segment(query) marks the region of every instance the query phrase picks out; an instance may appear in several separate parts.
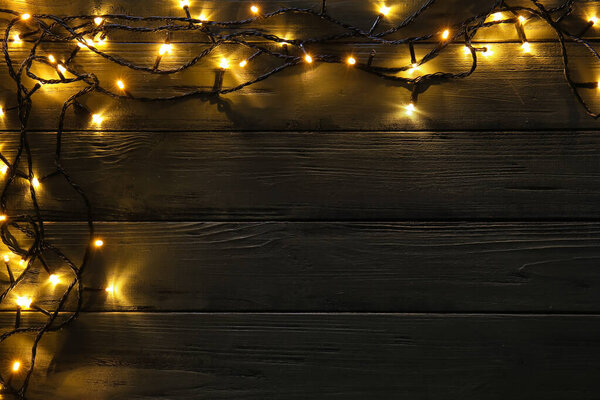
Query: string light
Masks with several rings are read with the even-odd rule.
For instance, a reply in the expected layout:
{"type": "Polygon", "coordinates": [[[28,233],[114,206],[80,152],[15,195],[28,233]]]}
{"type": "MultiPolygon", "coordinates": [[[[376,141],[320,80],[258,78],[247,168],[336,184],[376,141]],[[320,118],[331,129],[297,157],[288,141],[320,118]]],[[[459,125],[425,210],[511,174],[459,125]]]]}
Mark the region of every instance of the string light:
{"type": "Polygon", "coordinates": [[[180,5],[182,8],[189,7],[190,3],[189,0],[181,0],[180,3],[180,5]]]}
{"type": "Polygon", "coordinates": [[[27,13],[25,13],[21,15],[21,19],[24,20],[29,20],[31,17],[31,15],[27,13]]]}
{"type": "Polygon", "coordinates": [[[1,215],[0,216],[0,221],[3,222],[7,220],[7,216],[3,214],[1,215]]]}
{"type": "Polygon", "coordinates": [[[198,18],[199,20],[204,22],[207,21],[208,21],[208,17],[204,14],[201,14],[198,18]]]}
{"type": "Polygon", "coordinates": [[[0,118],[3,118],[5,113],[4,114],[4,110],[2,106],[0,106],[0,118]]]}
{"type": "Polygon", "coordinates": [[[221,58],[220,62],[219,63],[219,67],[222,69],[227,69],[231,66],[230,65],[229,61],[225,58],[221,58]]]}
{"type": "Polygon", "coordinates": [[[391,7],[384,5],[383,5],[379,7],[379,13],[384,16],[387,16],[390,12],[391,11],[391,7]]]}
{"type": "Polygon", "coordinates": [[[21,363],[19,361],[15,361],[12,366],[11,368],[13,372],[18,372],[21,366],[21,363]]]}
{"type": "Polygon", "coordinates": [[[5,262],[9,262],[10,261],[10,257],[8,255],[4,255],[3,258],[5,262]]]}
{"type": "Polygon", "coordinates": [[[97,125],[103,124],[102,123],[104,119],[101,114],[93,114],[92,117],[92,123],[93,123],[97,125]]]}
{"type": "Polygon", "coordinates": [[[167,53],[170,53],[172,50],[172,45],[170,44],[162,44],[160,48],[159,49],[159,55],[162,56],[167,53]]]}
{"type": "Polygon", "coordinates": [[[531,51],[531,47],[529,43],[530,42],[523,42],[521,48],[522,46],[522,50],[526,53],[530,53],[531,51]]]}
{"type": "Polygon", "coordinates": [[[16,303],[18,307],[25,310],[30,308],[31,305],[33,301],[32,298],[24,296],[20,296],[16,298],[16,303]]]}
{"type": "Polygon", "coordinates": [[[58,285],[60,282],[60,277],[58,275],[54,274],[53,274],[49,276],[49,282],[54,286],[58,285]]]}
{"type": "MultiPolygon", "coordinates": [[[[28,59],[22,64],[27,76],[37,82],[33,90],[29,87],[30,81],[24,79],[25,74],[11,75],[21,96],[16,96],[18,104],[7,106],[8,110],[18,110],[21,115],[28,115],[35,103],[29,100],[44,79],[36,75],[33,67],[37,62],[52,63],[59,75],[66,73],[71,65],[77,65],[70,70],[72,78],[61,77],[62,82],[51,82],[65,84],[77,81],[84,87],[64,105],[65,109],[71,106],[81,108],[86,107],[73,100],[88,93],[101,92],[114,96],[124,97],[119,92],[115,93],[107,88],[113,86],[98,81],[93,71],[85,71],[84,62],[76,63],[82,59],[76,57],[79,50],[72,45],[79,44],[89,47],[109,61],[141,73],[172,75],[197,65],[225,47],[241,46],[256,49],[255,55],[239,62],[241,68],[246,67],[258,53],[279,62],[259,75],[230,88],[224,88],[219,84],[210,89],[194,89],[164,98],[144,98],[144,100],[175,100],[193,95],[218,96],[237,91],[263,80],[283,70],[316,60],[339,64],[357,65],[357,58],[340,53],[316,53],[317,45],[324,45],[345,38],[359,36],[375,41],[384,41],[396,46],[408,46],[412,53],[409,66],[393,67],[372,64],[377,52],[371,51],[368,60],[358,68],[379,78],[399,82],[398,87],[408,87],[412,89],[411,103],[403,107],[408,116],[419,112],[416,106],[418,94],[425,92],[432,82],[436,83],[469,77],[478,66],[474,59],[470,69],[453,73],[437,72],[417,77],[402,76],[404,71],[414,72],[417,68],[434,59],[444,51],[455,47],[445,45],[449,42],[464,45],[463,51],[467,54],[490,56],[493,50],[488,46],[480,48],[469,47],[472,40],[480,30],[498,24],[485,24],[486,19],[517,26],[522,49],[528,53],[530,46],[526,39],[523,26],[528,19],[535,19],[543,22],[557,33],[556,40],[564,46],[566,40],[576,44],[590,45],[583,33],[575,34],[559,25],[556,8],[546,9],[535,2],[528,8],[511,7],[503,2],[493,10],[472,16],[448,29],[437,27],[416,37],[397,38],[400,27],[411,24],[435,1],[429,1],[410,13],[402,23],[385,31],[373,33],[377,26],[393,9],[385,5],[378,7],[379,13],[370,31],[337,20],[327,13],[324,0],[321,11],[296,7],[287,7],[261,15],[259,6],[251,6],[250,11],[261,16],[261,20],[285,14],[299,14],[324,20],[343,29],[339,34],[323,37],[289,39],[272,34],[265,30],[245,25],[255,22],[256,18],[247,18],[237,21],[217,21],[198,28],[198,21],[208,21],[203,13],[196,21],[189,16],[189,1],[180,1],[180,5],[186,12],[186,18],[176,17],[138,17],[123,15],[111,15],[115,23],[106,24],[107,20],[96,15],[62,17],[47,15],[42,19],[13,12],[8,13],[28,21],[28,31],[20,34],[33,44],[48,36],[48,21],[66,27],[65,31],[57,29],[52,31],[53,42],[65,45],[65,53],[71,50],[71,55],[59,64],[53,55],[40,55],[42,46],[33,45],[28,59]],[[109,33],[120,29],[161,34],[166,33],[167,37],[158,50],[157,62],[154,68],[115,58],[97,48],[106,42],[109,33]],[[202,32],[213,43],[209,49],[201,50],[192,61],[169,69],[159,69],[159,58],[173,50],[170,35],[175,33],[181,34],[202,32]],[[441,38],[444,42],[433,47],[417,62],[412,45],[424,43],[432,38],[441,38]],[[505,14],[514,9],[526,12],[527,18],[521,15],[503,21],[505,14]],[[256,41],[248,41],[247,36],[260,37],[275,46],[264,46],[256,41]],[[314,45],[310,55],[306,52],[304,45],[314,45]],[[289,50],[292,46],[303,51],[300,55],[289,50]],[[156,25],[157,20],[164,22],[156,25]]],[[[600,82],[575,83],[571,77],[566,54],[562,60],[564,73],[567,82],[576,94],[575,98],[593,118],[600,116],[592,111],[578,91],[582,87],[600,90],[600,82]]],[[[31,330],[40,336],[52,329],[63,325],[54,318],[60,313],[64,315],[66,301],[59,299],[57,308],[46,314],[50,320],[31,330]]],[[[41,261],[42,246],[34,246],[26,255],[28,261],[22,258],[17,262],[28,267],[18,271],[28,271],[46,267],[41,261]]],[[[32,236],[36,243],[44,243],[39,227],[44,222],[37,202],[32,202],[34,210],[32,236]]],[[[5,190],[14,180],[29,179],[20,165],[1,165],[1,173],[13,172],[11,179],[5,179],[5,190]]],[[[60,168],[44,176],[44,180],[57,176],[66,178],[67,183],[81,195],[82,188],[76,185],[64,169],[60,168]]],[[[17,44],[22,42],[21,35],[7,27],[3,36],[3,48],[8,49],[7,42],[12,39],[17,44]]],[[[7,256],[6,261],[10,282],[9,290],[14,289],[20,280],[20,276],[15,277],[11,268],[11,257],[7,256]]],[[[81,265],[68,261],[74,272],[74,281],[67,287],[77,287],[77,283],[81,284],[81,265]]],[[[17,315],[21,308],[29,308],[33,304],[30,297],[17,301],[17,315]]],[[[227,58],[223,58],[216,73],[222,78],[229,65],[227,58]]],[[[560,18],[570,14],[573,8],[568,0],[563,0],[563,11],[560,18]]],[[[86,252],[102,246],[104,241],[97,239],[86,247],[86,252]]],[[[8,244],[17,239],[9,237],[6,229],[0,232],[3,241],[8,244]]],[[[99,125],[103,122],[102,114],[91,114],[92,123],[99,125]]],[[[16,65],[9,51],[5,51],[5,65],[16,65]]],[[[60,114],[57,134],[62,134],[65,116],[60,114]]],[[[49,280],[53,285],[62,279],[48,271],[49,280]]],[[[33,159],[30,149],[24,147],[22,159],[33,159]]],[[[116,87],[126,93],[125,84],[122,80],[116,80],[116,87]]],[[[592,16],[587,23],[587,27],[598,24],[598,19],[592,16]]],[[[108,293],[116,293],[117,287],[110,285],[104,289],[108,293]]],[[[40,184],[37,178],[32,177],[31,186],[37,188],[40,184]]],[[[25,388],[12,388],[11,393],[25,393],[25,388]]],[[[93,219],[88,217],[90,232],[93,232],[93,219]]],[[[86,202],[87,216],[92,215],[90,205],[86,202]]],[[[36,303],[32,310],[45,313],[36,303]]],[[[6,381],[0,375],[0,385],[9,386],[6,381]]],[[[12,259],[24,256],[15,252],[12,259]]],[[[30,128],[24,126],[22,136],[30,128]]],[[[0,106],[0,117],[5,114],[0,106]]],[[[6,221],[6,216],[0,217],[0,221],[6,221]]],[[[31,364],[33,369],[35,354],[31,364]]],[[[579,21],[585,23],[585,17],[579,21]]],[[[95,290],[102,291],[102,286],[95,290]]]]}
{"type": "Polygon", "coordinates": [[[412,65],[411,63],[411,68],[407,71],[412,74],[413,73],[418,70],[419,66],[417,63],[413,63],[412,65]]]}

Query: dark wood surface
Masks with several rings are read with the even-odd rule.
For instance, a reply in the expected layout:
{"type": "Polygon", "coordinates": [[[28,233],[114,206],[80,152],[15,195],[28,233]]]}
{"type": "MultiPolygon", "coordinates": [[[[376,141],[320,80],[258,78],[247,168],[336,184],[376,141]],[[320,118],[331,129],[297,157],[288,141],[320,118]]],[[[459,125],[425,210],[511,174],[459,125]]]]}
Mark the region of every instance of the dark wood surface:
{"type": "MultiPolygon", "coordinates": [[[[597,399],[600,329],[600,223],[600,144],[597,121],[586,117],[566,86],[553,34],[537,21],[525,25],[534,53],[522,54],[514,27],[503,27],[480,34],[476,42],[493,46],[494,52],[469,79],[433,86],[419,97],[417,116],[408,119],[402,108],[410,99],[408,90],[341,65],[300,66],[229,97],[145,105],[93,95],[83,101],[106,118],[101,128],[90,126],[88,116],[69,113],[64,138],[64,165],[92,198],[98,232],[107,243],[95,256],[84,277],[87,287],[82,315],[71,327],[42,341],[30,399],[395,399],[597,399]],[[118,291],[110,296],[101,289],[113,283],[118,291]]],[[[73,193],[59,179],[42,182],[40,201],[50,241],[77,259],[86,241],[84,215],[73,193]]],[[[151,78],[117,68],[82,49],[77,67],[95,73],[109,84],[122,77],[136,95],[174,94],[193,87],[212,87],[217,58],[180,76],[151,78]]],[[[136,15],[184,15],[175,1],[9,0],[0,5],[29,11],[64,14],[121,13],[136,15]]],[[[53,168],[54,132],[61,103],[78,88],[44,88],[35,98],[30,137],[37,175],[42,176],[53,168]]],[[[454,22],[493,3],[452,0],[428,10],[426,22],[402,32],[416,35],[454,22]]],[[[117,56],[150,65],[162,37],[117,35],[110,37],[106,49],[117,56]]],[[[365,59],[374,47],[381,65],[406,65],[408,50],[348,41],[331,47],[332,51],[365,59]]],[[[368,28],[375,13],[371,1],[330,0],[330,10],[336,17],[368,28]]],[[[192,16],[205,12],[218,20],[246,16],[250,0],[192,2],[192,16]]],[[[287,36],[329,34],[332,28],[306,19],[280,18],[269,22],[268,29],[287,36]]],[[[570,45],[571,64],[578,81],[597,81],[600,70],[587,50],[570,45]]],[[[470,66],[459,44],[425,67],[424,71],[462,71],[470,66]]],[[[176,52],[164,60],[165,65],[181,64],[206,44],[202,37],[173,36],[176,52]]],[[[32,294],[38,303],[51,309],[56,300],[43,273],[30,275],[20,290],[32,294]]],[[[6,370],[11,359],[28,360],[31,338],[19,338],[0,345],[0,369],[6,370]]],[[[16,116],[8,113],[0,123],[2,153],[12,156],[18,143],[16,116]]],[[[259,64],[226,73],[226,87],[260,73],[266,66],[259,64]]],[[[0,68],[0,102],[9,106],[14,87],[3,64],[0,68]]],[[[263,9],[294,5],[317,8],[320,0],[261,1],[263,9]]],[[[17,212],[31,208],[24,188],[16,188],[9,207],[17,212]]],[[[0,309],[0,328],[13,324],[14,310],[0,309]]],[[[411,0],[398,5],[396,20],[422,2],[411,0]]],[[[60,57],[69,54],[58,45],[45,43],[42,50],[60,57]]],[[[600,107],[600,91],[582,92],[592,105],[600,107]]],[[[575,16],[586,17],[598,6],[586,1],[575,16]]],[[[416,45],[418,55],[426,53],[434,44],[416,45]]],[[[24,56],[26,47],[10,49],[13,55],[24,56]]],[[[24,318],[25,326],[37,319],[29,312],[24,318]]],[[[575,18],[567,22],[575,28],[583,23],[575,18]]]]}

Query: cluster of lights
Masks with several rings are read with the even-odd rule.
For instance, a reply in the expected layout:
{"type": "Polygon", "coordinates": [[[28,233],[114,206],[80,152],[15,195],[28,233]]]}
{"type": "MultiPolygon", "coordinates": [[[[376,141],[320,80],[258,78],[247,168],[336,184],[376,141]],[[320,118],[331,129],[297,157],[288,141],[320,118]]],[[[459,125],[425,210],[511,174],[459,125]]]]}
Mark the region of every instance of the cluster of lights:
{"type": "MultiPolygon", "coordinates": [[[[412,41],[407,41],[411,54],[410,62],[401,68],[388,68],[395,73],[405,71],[412,77],[405,78],[387,75],[371,67],[375,54],[374,50],[367,60],[361,62],[358,56],[347,54],[339,56],[327,56],[309,51],[303,45],[310,43],[272,35],[273,41],[282,47],[283,52],[276,55],[294,65],[303,63],[312,64],[316,61],[345,63],[349,67],[365,70],[386,78],[396,78],[413,85],[413,94],[409,103],[402,106],[407,117],[417,114],[417,82],[431,75],[414,76],[421,66],[438,54],[432,51],[433,56],[416,59],[412,41]],[[289,55],[294,50],[298,56],[289,55]]],[[[51,54],[47,55],[44,62],[54,68],[61,80],[66,81],[65,74],[70,71],[70,76],[76,76],[77,69],[69,66],[77,51],[87,48],[99,52],[97,48],[107,42],[107,31],[115,26],[106,19],[128,18],[124,16],[87,16],[86,26],[91,27],[83,34],[77,34],[66,39],[76,44],[71,56],[67,58],[56,57],[51,54]]],[[[486,57],[493,55],[493,49],[488,45],[481,47],[473,47],[466,32],[468,27],[463,25],[464,31],[456,26],[439,29],[431,37],[438,42],[437,51],[456,41],[461,36],[465,37],[464,54],[475,56],[475,51],[486,57]]],[[[503,12],[496,12],[489,15],[491,22],[487,26],[495,24],[508,23],[515,25],[519,34],[521,49],[524,53],[532,53],[532,47],[525,35],[525,24],[535,13],[529,9],[522,9],[526,15],[519,15],[513,11],[511,17],[506,16],[510,13],[506,8],[503,12]]],[[[258,51],[253,55],[234,62],[226,57],[221,57],[217,62],[219,80],[214,93],[220,95],[224,73],[237,65],[241,68],[246,68],[260,53],[274,53],[270,50],[263,52],[259,46],[258,51]]],[[[208,16],[202,14],[195,20],[190,17],[190,0],[183,0],[178,3],[186,13],[187,21],[180,18],[173,23],[185,22],[192,29],[200,28],[209,34],[211,39],[221,38],[210,33],[212,25],[218,27],[218,23],[210,22],[208,16]]],[[[47,314],[29,295],[21,295],[14,298],[17,315],[16,326],[18,327],[22,310],[38,311],[47,314]]],[[[168,35],[155,53],[156,59],[152,72],[157,72],[162,59],[175,51],[168,35]]],[[[382,21],[387,21],[392,13],[392,6],[380,3],[375,21],[366,35],[371,35],[382,21]]],[[[248,10],[251,17],[241,21],[245,23],[262,20],[282,12],[263,14],[258,4],[251,4],[248,10]]],[[[48,16],[35,16],[28,13],[16,15],[16,21],[21,20],[23,25],[40,23],[48,16]]],[[[118,90],[110,95],[122,97],[133,97],[127,90],[127,85],[123,79],[116,79],[113,84],[118,90]]],[[[5,36],[14,44],[21,44],[31,33],[18,32],[11,34],[9,30],[5,36]]],[[[65,277],[48,271],[47,285],[53,288],[64,283],[65,277]]],[[[5,255],[4,260],[12,285],[16,286],[20,278],[15,278],[11,268],[11,256],[5,255]]],[[[105,119],[102,113],[94,113],[90,111],[91,123],[99,127],[105,119]]],[[[19,172],[15,166],[5,164],[0,167],[0,172],[5,175],[10,171],[13,176],[19,172]]],[[[38,178],[31,175],[25,175],[33,189],[38,190],[41,184],[38,178]]],[[[117,293],[117,287],[111,284],[102,289],[109,296],[117,293]]],[[[98,249],[104,245],[103,239],[94,239],[89,247],[98,249]]],[[[599,25],[599,19],[595,16],[588,18],[588,27],[599,25]]],[[[22,365],[18,360],[12,364],[12,372],[18,372],[22,365]]],[[[20,266],[29,261],[28,268],[33,262],[33,257],[18,260],[20,266]]],[[[287,8],[284,12],[306,12],[302,9],[287,8]]],[[[8,223],[9,217],[3,214],[0,217],[0,223],[8,223]]],[[[0,106],[0,119],[5,117],[5,109],[0,106]]],[[[594,82],[594,87],[600,89],[600,82],[594,82]]],[[[323,9],[321,14],[325,16],[325,1],[323,1],[323,9]]],[[[147,71],[151,68],[139,68],[147,71]]],[[[418,11],[411,18],[418,16],[418,11]]],[[[160,73],[171,72],[161,70],[160,73]]],[[[43,84],[43,80],[36,84],[43,84]]],[[[11,107],[7,111],[15,109],[11,107]]]]}

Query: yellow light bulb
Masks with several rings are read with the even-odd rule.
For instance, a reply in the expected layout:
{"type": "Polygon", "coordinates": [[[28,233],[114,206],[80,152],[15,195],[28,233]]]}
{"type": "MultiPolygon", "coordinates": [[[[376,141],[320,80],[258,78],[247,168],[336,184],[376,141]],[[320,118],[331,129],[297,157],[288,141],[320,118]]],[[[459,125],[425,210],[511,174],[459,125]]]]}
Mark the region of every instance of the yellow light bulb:
{"type": "Polygon", "coordinates": [[[202,14],[197,18],[201,21],[207,21],[208,19],[208,17],[204,14],[202,14]]]}
{"type": "Polygon", "coordinates": [[[306,55],[305,57],[305,61],[308,63],[312,63],[313,62],[313,58],[309,55],[306,55]]]}
{"type": "Polygon", "coordinates": [[[450,35],[450,31],[447,29],[443,31],[442,35],[442,39],[446,40],[447,39],[448,39],[450,35]]]}
{"type": "Polygon", "coordinates": [[[224,69],[228,69],[230,65],[228,60],[225,58],[221,58],[220,62],[219,64],[220,68],[224,69]]]}
{"type": "Polygon", "coordinates": [[[22,259],[20,260],[19,261],[19,265],[22,265],[26,262],[24,261],[26,260],[22,259]]]}
{"type": "Polygon", "coordinates": [[[531,51],[531,47],[529,43],[528,42],[524,42],[521,47],[522,47],[522,50],[526,53],[530,53],[531,51]]]}
{"type": "Polygon", "coordinates": [[[103,21],[103,18],[101,17],[96,17],[95,19],[94,17],[94,22],[96,25],[100,25],[103,21]]]}
{"type": "Polygon", "coordinates": [[[503,14],[501,12],[497,12],[497,13],[492,14],[492,20],[495,21],[499,21],[503,19],[503,14]]]}
{"type": "Polygon", "coordinates": [[[16,301],[17,305],[22,309],[27,309],[31,306],[32,300],[32,298],[29,298],[25,296],[19,296],[16,301]]]}
{"type": "Polygon", "coordinates": [[[1,215],[0,216],[0,221],[2,221],[2,222],[7,220],[7,216],[3,214],[1,215]]]}
{"type": "Polygon", "coordinates": [[[190,3],[189,0],[181,0],[180,3],[180,5],[182,8],[189,7],[190,3]]]}
{"type": "Polygon", "coordinates": [[[250,9],[253,14],[258,14],[259,10],[259,9],[256,5],[252,5],[250,9]]]}
{"type": "Polygon", "coordinates": [[[4,112],[3,107],[0,106],[0,118],[3,118],[4,116],[4,112]]]}
{"type": "Polygon", "coordinates": [[[92,117],[92,122],[97,125],[100,125],[103,121],[104,118],[100,115],[102,114],[93,114],[92,117]]]}
{"type": "Polygon", "coordinates": [[[57,67],[58,70],[63,74],[67,72],[67,70],[62,64],[58,64],[57,67]]]}
{"type": "Polygon", "coordinates": [[[125,85],[123,81],[121,80],[117,80],[116,85],[117,85],[119,89],[123,90],[125,89],[125,85]]]}
{"type": "Polygon", "coordinates": [[[54,274],[53,274],[49,276],[49,282],[53,285],[55,286],[60,283],[60,277],[58,275],[54,274]]]}
{"type": "Polygon", "coordinates": [[[102,241],[104,240],[98,239],[96,240],[95,240],[94,244],[96,247],[100,247],[103,246],[104,242],[102,241]]]}
{"type": "Polygon", "coordinates": [[[518,16],[518,20],[522,25],[526,20],[527,19],[523,16],[518,16]]]}
{"type": "Polygon", "coordinates": [[[494,54],[490,46],[489,45],[485,47],[482,53],[484,56],[488,57],[494,54]]]}
{"type": "Polygon", "coordinates": [[[356,59],[352,56],[347,59],[347,63],[350,65],[355,65],[356,63],[356,59]]]}
{"type": "Polygon", "coordinates": [[[405,105],[406,114],[408,115],[412,115],[416,110],[415,104],[411,103],[406,106],[405,105]]]}
{"type": "Polygon", "coordinates": [[[19,44],[23,42],[22,41],[19,34],[17,33],[13,35],[13,40],[15,44],[19,44]]]}
{"type": "Polygon", "coordinates": [[[4,255],[3,258],[5,262],[9,262],[10,260],[9,256],[8,255],[4,255]]]}
{"type": "Polygon", "coordinates": [[[600,79],[597,84],[597,87],[600,91],[600,79]]]}
{"type": "Polygon", "coordinates": [[[239,65],[240,67],[244,68],[247,64],[248,63],[247,60],[242,60],[239,65]]]}
{"type": "Polygon", "coordinates": [[[21,19],[23,20],[27,20],[31,18],[31,15],[27,13],[25,13],[21,15],[21,19]]]}
{"type": "Polygon", "coordinates": [[[417,63],[413,63],[412,65],[411,63],[411,68],[407,71],[412,74],[413,73],[419,69],[419,65],[417,63]]]}
{"type": "Polygon", "coordinates": [[[49,62],[54,63],[56,62],[56,60],[54,56],[52,55],[50,55],[46,58],[48,58],[49,62]]]}
{"type": "Polygon", "coordinates": [[[391,9],[391,7],[383,5],[379,7],[379,13],[385,16],[386,16],[390,13],[391,9]]]}
{"type": "Polygon", "coordinates": [[[106,287],[105,291],[108,293],[114,293],[115,289],[114,286],[111,285],[111,286],[106,287]]]}
{"type": "Polygon", "coordinates": [[[31,183],[34,188],[38,188],[40,185],[40,183],[37,177],[33,177],[33,180],[32,178],[31,183]]]}
{"type": "Polygon", "coordinates": [[[590,17],[588,21],[593,25],[596,25],[598,23],[599,19],[595,16],[591,17],[590,17]]]}
{"type": "Polygon", "coordinates": [[[468,46],[464,46],[463,50],[466,55],[470,55],[471,54],[471,50],[468,46]]]}
{"type": "Polygon", "coordinates": [[[172,50],[172,45],[170,44],[162,44],[159,50],[159,55],[163,55],[166,53],[170,53],[172,50]]]}
{"type": "Polygon", "coordinates": [[[19,361],[15,361],[12,366],[12,370],[13,372],[17,372],[20,368],[21,365],[19,361]]]}

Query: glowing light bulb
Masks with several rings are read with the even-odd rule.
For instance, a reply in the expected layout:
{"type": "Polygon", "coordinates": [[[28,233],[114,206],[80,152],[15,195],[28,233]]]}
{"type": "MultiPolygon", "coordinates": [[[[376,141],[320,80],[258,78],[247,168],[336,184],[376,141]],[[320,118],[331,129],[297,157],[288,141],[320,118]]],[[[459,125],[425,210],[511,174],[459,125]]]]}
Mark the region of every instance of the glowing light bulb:
{"type": "Polygon", "coordinates": [[[170,44],[162,44],[159,50],[159,55],[163,55],[166,53],[170,53],[172,50],[172,45],[170,44]]]}
{"type": "Polygon", "coordinates": [[[495,21],[499,21],[503,19],[503,14],[501,12],[497,12],[497,13],[492,14],[492,20],[495,21]]]}
{"type": "Polygon", "coordinates": [[[448,39],[450,35],[450,31],[447,29],[443,31],[442,35],[442,39],[446,40],[447,39],[448,39]]]}
{"type": "Polygon", "coordinates": [[[88,46],[92,46],[94,45],[94,41],[91,39],[87,38],[86,40],[85,38],[85,42],[88,46]]]}
{"type": "Polygon", "coordinates": [[[407,71],[412,74],[413,73],[418,70],[419,66],[417,63],[413,63],[412,65],[411,63],[411,68],[407,71]]]}
{"type": "Polygon", "coordinates": [[[49,62],[54,63],[56,62],[56,60],[54,56],[52,55],[50,55],[46,58],[48,58],[49,62]]]}
{"type": "Polygon", "coordinates": [[[32,300],[33,299],[25,296],[19,296],[16,301],[17,305],[22,309],[27,309],[31,306],[32,300]]]}
{"type": "Polygon", "coordinates": [[[0,118],[3,118],[4,116],[4,112],[3,107],[0,106],[0,118]]]}
{"type": "Polygon", "coordinates": [[[221,58],[220,62],[219,64],[220,68],[224,69],[228,69],[230,66],[229,61],[225,58],[221,58]]]}
{"type": "Polygon", "coordinates": [[[3,214],[1,215],[0,216],[0,221],[5,221],[7,220],[7,216],[3,214]]]}
{"type": "Polygon", "coordinates": [[[531,47],[529,43],[528,42],[524,42],[521,47],[522,47],[522,50],[526,53],[530,53],[531,51],[531,47]]]}
{"type": "Polygon", "coordinates": [[[390,13],[391,9],[391,7],[383,5],[379,7],[379,13],[385,16],[386,16],[390,13]]]}
{"type": "Polygon", "coordinates": [[[305,57],[305,61],[308,63],[312,63],[313,62],[313,58],[309,55],[306,55],[305,57]]]}
{"type": "Polygon", "coordinates": [[[590,17],[588,21],[593,25],[594,25],[598,24],[599,20],[596,16],[592,16],[594,17],[590,17]]]}
{"type": "Polygon", "coordinates": [[[471,54],[471,50],[468,46],[464,46],[464,49],[463,47],[464,54],[469,55],[471,54]]]}
{"type": "Polygon", "coordinates": [[[180,5],[182,8],[189,7],[190,3],[189,0],[181,0],[180,3],[180,5]]]}
{"type": "Polygon", "coordinates": [[[244,68],[247,64],[248,63],[247,60],[242,60],[239,64],[240,67],[244,68]]]}
{"type": "Polygon", "coordinates": [[[78,42],[77,44],[79,48],[83,48],[87,47],[81,42],[78,42]]]}
{"type": "Polygon", "coordinates": [[[96,17],[95,19],[94,17],[94,22],[96,25],[100,25],[105,20],[101,17],[96,17]]]}
{"type": "Polygon", "coordinates": [[[494,54],[490,46],[488,45],[483,49],[482,54],[487,57],[488,57],[494,54]]]}
{"type": "Polygon", "coordinates": [[[31,181],[31,183],[34,188],[38,188],[40,185],[40,183],[37,177],[33,177],[31,181]]]}
{"type": "Polygon", "coordinates": [[[92,123],[97,124],[95,125],[100,125],[103,121],[104,118],[103,118],[101,114],[93,114],[92,117],[92,123]]]}
{"type": "Polygon", "coordinates": [[[62,64],[58,64],[57,67],[58,70],[63,74],[67,72],[67,70],[62,64]]]}
{"type": "Polygon", "coordinates": [[[26,260],[22,259],[20,260],[19,261],[19,265],[22,265],[26,262],[24,261],[26,260]]]}
{"type": "Polygon", "coordinates": [[[117,80],[116,85],[117,85],[119,89],[123,90],[125,89],[125,85],[123,81],[121,80],[117,80]]]}
{"type": "Polygon", "coordinates": [[[5,262],[9,262],[10,260],[9,256],[8,255],[4,255],[3,259],[4,259],[5,262]]]}
{"type": "Polygon", "coordinates": [[[12,366],[12,371],[14,372],[18,372],[21,366],[21,363],[19,361],[15,361],[12,366]]]}
{"type": "Polygon", "coordinates": [[[13,35],[13,41],[15,44],[19,44],[23,42],[22,41],[20,37],[20,34],[17,33],[13,35]]]}
{"type": "Polygon", "coordinates": [[[31,15],[27,13],[25,13],[21,15],[21,19],[24,20],[29,20],[31,17],[31,15]]]}
{"type": "Polygon", "coordinates": [[[60,283],[60,277],[58,275],[54,274],[53,274],[49,276],[49,282],[53,285],[55,286],[60,283]]]}
{"type": "Polygon", "coordinates": [[[527,20],[526,17],[520,15],[519,17],[518,15],[518,21],[522,24],[527,20]]]}
{"type": "Polygon", "coordinates": [[[252,5],[250,8],[250,9],[253,14],[257,14],[259,13],[259,9],[256,5],[252,5]]]}
{"type": "Polygon", "coordinates": [[[197,18],[201,21],[207,21],[208,19],[208,17],[204,14],[202,14],[197,18]]]}
{"type": "Polygon", "coordinates": [[[356,59],[352,56],[347,59],[347,63],[350,65],[355,65],[356,63],[356,59]]]}
{"type": "Polygon", "coordinates": [[[96,247],[100,247],[103,246],[104,242],[102,241],[104,240],[98,239],[96,240],[95,240],[94,244],[96,247]]]}
{"type": "Polygon", "coordinates": [[[105,291],[108,293],[114,293],[115,289],[113,285],[106,287],[105,291]]]}
{"type": "Polygon", "coordinates": [[[414,104],[412,103],[411,103],[406,106],[405,105],[406,114],[410,116],[411,115],[416,111],[416,108],[414,104]]]}

